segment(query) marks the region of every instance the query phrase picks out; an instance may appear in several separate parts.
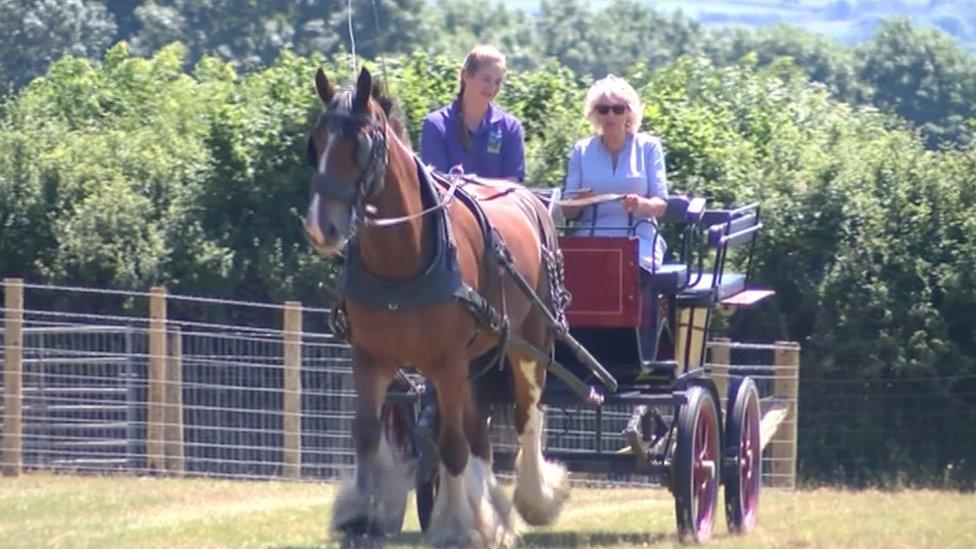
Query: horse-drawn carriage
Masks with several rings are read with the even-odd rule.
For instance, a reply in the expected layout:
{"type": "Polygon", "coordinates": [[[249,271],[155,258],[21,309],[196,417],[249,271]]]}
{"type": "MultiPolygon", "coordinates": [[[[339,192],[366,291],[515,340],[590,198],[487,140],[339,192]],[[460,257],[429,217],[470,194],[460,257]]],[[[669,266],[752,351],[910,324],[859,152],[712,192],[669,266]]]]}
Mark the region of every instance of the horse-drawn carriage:
{"type": "Polygon", "coordinates": [[[653,475],[675,495],[678,528],[683,537],[705,540],[712,534],[720,484],[725,483],[726,518],[732,531],[750,531],[756,523],[761,472],[760,409],[756,384],[747,377],[732,378],[723,415],[720,395],[703,364],[713,310],[749,305],[772,293],[747,286],[752,247],[761,226],[758,205],[706,210],[704,200],[672,196],[661,219],[674,257],[649,272],[640,267],[635,237],[591,237],[571,228],[559,235],[552,217],[562,203],[557,191],[541,198],[516,185],[434,176],[413,156],[404,133],[372,97],[371,77],[364,69],[354,90],[336,93],[320,70],[315,84],[326,109],[308,144],[314,169],[307,230],[311,244],[323,254],[335,254],[347,243],[342,284],[348,310],[338,307],[334,325],[350,337],[358,399],[352,434],[358,459],[355,482],[339,495],[332,527],[349,535],[387,535],[399,530],[404,516],[404,463],[413,465],[420,523],[434,544],[506,546],[515,540],[510,504],[495,482],[491,467],[513,462],[518,475],[513,504],[528,524],[547,524],[556,518],[568,491],[565,467],[543,459],[541,403],[587,407],[614,405],[630,408],[623,451],[549,454],[573,470],[653,475]],[[492,453],[489,432],[492,409],[513,404],[520,454],[492,453]],[[743,250],[741,274],[727,269],[732,250],[743,250]]]}
{"type": "MultiPolygon", "coordinates": [[[[773,293],[747,286],[749,257],[761,225],[757,204],[727,209],[705,209],[705,200],[672,196],[661,222],[672,226],[668,233],[677,237],[675,258],[642,279],[635,236],[607,237],[573,236],[587,231],[566,227],[559,241],[565,264],[566,285],[573,299],[566,313],[573,338],[587,353],[583,356],[563,341],[557,347],[542,403],[566,408],[610,405],[630,407],[631,416],[623,433],[628,447],[612,452],[551,451],[546,454],[578,472],[644,475],[657,479],[674,494],[678,533],[699,542],[711,537],[721,483],[725,485],[726,520],[731,531],[745,534],[753,529],[757,519],[762,466],[760,442],[760,404],[756,383],[747,376],[732,376],[723,412],[718,388],[704,365],[711,318],[715,310],[749,306],[773,293]],[[655,356],[647,356],[639,330],[649,324],[658,326],[655,356]],[[744,247],[746,268],[743,273],[726,271],[730,249],[744,247]],[[642,305],[647,291],[661,296],[652,309],[642,305]],[[595,359],[604,371],[594,371],[586,361],[595,359]],[[648,323],[646,315],[660,316],[648,323]]],[[[437,404],[421,378],[403,378],[391,388],[385,417],[392,438],[399,440],[406,459],[417,459],[416,496],[421,528],[428,526],[437,486],[437,404]]],[[[485,379],[495,405],[510,404],[510,388],[506,376],[496,374],[485,379]]],[[[496,468],[510,470],[516,456],[497,450],[494,455],[496,468]]],[[[555,210],[559,203],[558,189],[546,197],[555,210]]],[[[595,447],[605,447],[598,432],[595,447]]]]}

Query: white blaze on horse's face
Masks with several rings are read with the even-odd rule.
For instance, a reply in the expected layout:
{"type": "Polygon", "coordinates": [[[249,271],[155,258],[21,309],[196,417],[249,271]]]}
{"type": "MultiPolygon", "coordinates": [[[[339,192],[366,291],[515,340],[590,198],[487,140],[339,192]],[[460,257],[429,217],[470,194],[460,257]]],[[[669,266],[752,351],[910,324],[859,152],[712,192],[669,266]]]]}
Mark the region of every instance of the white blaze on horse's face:
{"type": "MultiPolygon", "coordinates": [[[[313,178],[312,192],[306,224],[306,231],[313,248],[319,253],[325,256],[330,257],[339,253],[345,244],[351,221],[351,208],[349,204],[322,196],[316,189],[313,178]]],[[[325,146],[317,164],[316,175],[324,175],[327,171],[328,160],[335,140],[331,132],[325,131],[325,146]]]]}

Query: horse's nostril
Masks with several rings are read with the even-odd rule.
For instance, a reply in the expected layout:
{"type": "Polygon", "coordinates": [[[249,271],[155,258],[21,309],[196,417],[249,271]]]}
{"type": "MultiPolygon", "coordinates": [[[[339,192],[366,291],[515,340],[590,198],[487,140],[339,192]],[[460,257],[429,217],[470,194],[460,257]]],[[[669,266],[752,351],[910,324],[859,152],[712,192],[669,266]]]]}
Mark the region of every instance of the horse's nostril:
{"type": "Polygon", "coordinates": [[[326,237],[329,239],[333,239],[339,236],[339,235],[338,231],[334,225],[329,225],[326,232],[326,237]]]}

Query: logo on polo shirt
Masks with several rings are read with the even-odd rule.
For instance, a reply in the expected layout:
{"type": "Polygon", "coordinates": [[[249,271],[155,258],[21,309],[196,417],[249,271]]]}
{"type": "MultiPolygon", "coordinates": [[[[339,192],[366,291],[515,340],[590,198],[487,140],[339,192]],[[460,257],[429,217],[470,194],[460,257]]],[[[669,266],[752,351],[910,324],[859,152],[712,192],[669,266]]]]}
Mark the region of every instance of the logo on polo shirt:
{"type": "Polygon", "coordinates": [[[496,128],[490,133],[488,141],[487,150],[488,153],[497,154],[500,152],[502,136],[501,128],[496,128]]]}

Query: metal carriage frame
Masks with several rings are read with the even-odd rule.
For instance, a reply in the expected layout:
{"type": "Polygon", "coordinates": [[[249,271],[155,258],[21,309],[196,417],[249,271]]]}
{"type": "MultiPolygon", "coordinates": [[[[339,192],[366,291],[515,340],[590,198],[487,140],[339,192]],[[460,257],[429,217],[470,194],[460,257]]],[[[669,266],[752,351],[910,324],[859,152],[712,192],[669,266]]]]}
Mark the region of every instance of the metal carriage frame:
{"type": "MultiPolygon", "coordinates": [[[[718,502],[718,485],[725,484],[726,523],[732,532],[749,532],[756,526],[762,465],[760,441],[760,407],[756,383],[747,376],[733,377],[729,385],[724,418],[719,391],[705,369],[705,351],[714,310],[752,306],[773,293],[748,286],[753,249],[761,226],[759,205],[706,210],[704,198],[671,197],[661,222],[672,235],[674,258],[649,273],[642,273],[638,257],[638,243],[632,232],[622,237],[560,236],[568,289],[574,298],[567,312],[571,335],[560,342],[547,368],[552,374],[541,403],[565,408],[610,405],[629,407],[631,414],[623,433],[628,447],[618,452],[547,452],[547,457],[566,463],[570,471],[646,475],[657,479],[674,494],[677,526],[681,538],[705,541],[712,535],[718,502]],[[642,348],[640,331],[650,315],[658,317],[654,357],[642,348]],[[730,250],[736,247],[745,253],[743,273],[726,270],[730,250]],[[647,291],[660,296],[666,307],[642,307],[647,291]]],[[[416,496],[421,528],[427,528],[437,488],[436,399],[422,378],[402,371],[389,391],[383,417],[389,437],[409,460],[416,460],[416,496]]],[[[511,403],[504,371],[482,382],[492,403],[511,403]]],[[[516,455],[502,451],[494,452],[495,468],[512,468],[516,455]]],[[[554,189],[547,198],[558,220],[559,191],[554,189]]]]}

